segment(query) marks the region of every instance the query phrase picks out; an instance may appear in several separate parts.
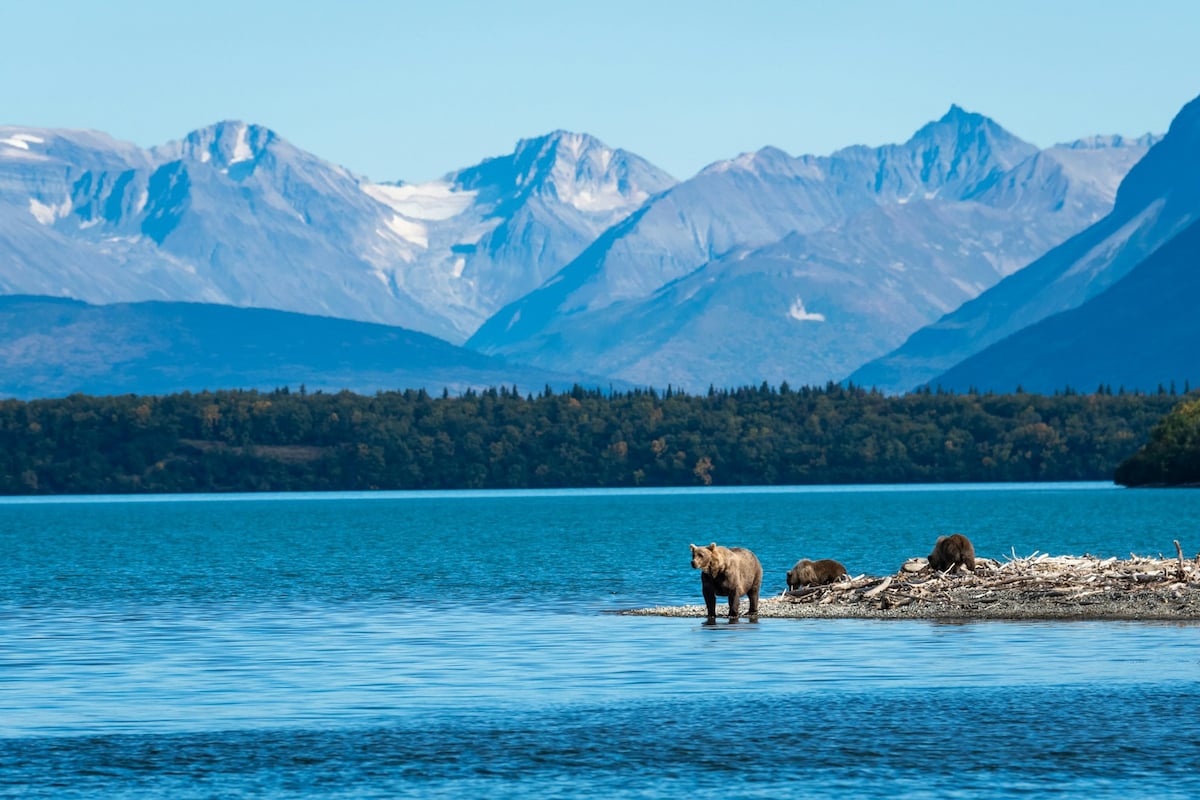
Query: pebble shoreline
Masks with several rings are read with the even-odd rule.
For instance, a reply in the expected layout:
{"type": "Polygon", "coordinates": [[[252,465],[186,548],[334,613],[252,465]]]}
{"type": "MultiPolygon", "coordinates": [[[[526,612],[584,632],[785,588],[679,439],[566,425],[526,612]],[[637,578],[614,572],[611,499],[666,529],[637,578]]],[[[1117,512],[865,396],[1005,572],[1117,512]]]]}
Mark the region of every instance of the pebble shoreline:
{"type": "MultiPolygon", "coordinates": [[[[761,599],[757,618],[1005,620],[1089,620],[1200,621],[1200,557],[1194,560],[1154,558],[1100,559],[1090,556],[1052,556],[1036,554],[1025,558],[1015,558],[1003,563],[981,558],[974,572],[942,573],[931,570],[922,559],[911,559],[897,574],[882,577],[858,576],[825,586],[804,588],[761,599]]],[[[633,616],[707,617],[704,604],[631,609],[617,613],[633,616]]],[[[728,617],[728,607],[718,603],[717,617],[728,617]]],[[[748,607],[745,600],[741,604],[743,618],[748,607]]]]}

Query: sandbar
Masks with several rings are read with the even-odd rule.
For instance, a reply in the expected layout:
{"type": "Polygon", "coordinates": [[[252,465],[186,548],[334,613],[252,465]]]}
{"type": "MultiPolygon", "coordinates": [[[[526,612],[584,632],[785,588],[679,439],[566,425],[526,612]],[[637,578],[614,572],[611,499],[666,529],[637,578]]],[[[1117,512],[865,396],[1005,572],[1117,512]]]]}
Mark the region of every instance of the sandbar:
{"type": "MultiPolygon", "coordinates": [[[[758,618],[892,619],[999,620],[1171,620],[1200,622],[1200,556],[1194,559],[1131,556],[1127,559],[1035,554],[1003,560],[979,559],[974,571],[937,572],[919,559],[909,559],[896,574],[885,576],[858,575],[824,586],[805,587],[760,599],[758,618]]],[[[631,609],[619,613],[638,616],[707,617],[702,604],[631,609]]],[[[728,616],[727,605],[717,604],[717,618],[728,616]]],[[[748,604],[743,598],[740,609],[745,617],[748,604]]]]}

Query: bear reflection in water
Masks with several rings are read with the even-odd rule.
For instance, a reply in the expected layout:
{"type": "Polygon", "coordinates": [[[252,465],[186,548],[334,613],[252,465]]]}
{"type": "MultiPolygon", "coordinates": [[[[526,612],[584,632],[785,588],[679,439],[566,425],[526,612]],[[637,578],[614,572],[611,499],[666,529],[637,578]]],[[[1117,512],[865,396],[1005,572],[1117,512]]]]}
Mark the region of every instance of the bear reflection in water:
{"type": "Polygon", "coordinates": [[[728,548],[712,543],[706,547],[691,545],[691,567],[701,570],[702,588],[708,619],[716,619],[716,597],[720,595],[727,598],[730,618],[735,619],[738,615],[741,595],[747,595],[749,602],[749,614],[757,615],[763,571],[760,562],[752,551],[739,547],[728,548]]]}

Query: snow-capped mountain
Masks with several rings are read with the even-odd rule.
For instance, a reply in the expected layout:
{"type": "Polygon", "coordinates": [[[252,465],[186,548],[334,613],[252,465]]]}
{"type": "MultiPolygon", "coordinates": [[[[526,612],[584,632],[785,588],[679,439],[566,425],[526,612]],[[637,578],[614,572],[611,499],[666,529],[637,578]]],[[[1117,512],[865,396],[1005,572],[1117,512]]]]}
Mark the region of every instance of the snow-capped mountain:
{"type": "Polygon", "coordinates": [[[1120,280],[1138,264],[1200,217],[1200,97],[1188,103],[1173,120],[1168,131],[1131,170],[1120,184],[1111,213],[960,308],[917,331],[899,347],[850,374],[853,382],[901,393],[931,381],[960,362],[1011,335],[1050,316],[1080,306],[1120,280]]]}
{"type": "MultiPolygon", "coordinates": [[[[1100,136],[1039,150],[982,115],[954,106],[902,144],[849,147],[827,156],[792,156],[771,147],[712,164],[682,184],[631,153],[608,147],[590,136],[560,131],[518,142],[514,152],[421,184],[371,182],[295,147],[268,128],[222,121],[165,145],[144,150],[95,132],[0,127],[0,294],[32,294],[106,303],[163,300],[268,308],[401,326],[522,362],[560,373],[606,375],[619,381],[698,388],[766,381],[817,384],[840,379],[897,347],[913,332],[959,307],[1089,225],[1155,194],[1135,168],[1117,196],[1116,186],[1156,140],[1100,136]]],[[[1121,223],[1161,232],[1131,237],[1153,243],[1188,220],[1146,211],[1121,223]]],[[[929,364],[929,377],[950,366],[929,364]]]]}
{"type": "Polygon", "coordinates": [[[792,233],[812,233],[879,203],[900,203],[952,192],[976,193],[996,180],[993,172],[1035,154],[1036,148],[1013,137],[988,120],[954,106],[941,120],[920,130],[907,145],[878,148],[852,147],[828,157],[791,156],[773,146],[711,165],[692,178],[668,190],[603,236],[543,287],[498,313],[469,341],[488,352],[503,352],[534,336],[558,334],[558,326],[576,328],[578,311],[593,311],[615,302],[647,297],[663,285],[736,248],[768,245],[792,233]]]}
{"type": "Polygon", "coordinates": [[[1039,151],[986,118],[955,106],[939,120],[923,127],[907,143],[874,148],[855,146],[824,157],[793,157],[771,148],[714,165],[655,198],[607,232],[544,286],[494,315],[468,342],[469,346],[547,367],[576,363],[637,383],[673,384],[691,388],[761,382],[821,383],[838,379],[902,342],[907,335],[959,306],[1108,212],[1120,178],[1147,150],[1151,139],[1096,138],[1039,151]]]}
{"type": "Polygon", "coordinates": [[[391,273],[391,279],[456,325],[453,341],[462,341],[495,311],[537,287],[580,253],[603,231],[620,220],[654,195],[676,183],[673,178],[637,156],[620,149],[610,149],[592,136],[559,131],[539,138],[521,140],[513,153],[448,175],[440,181],[413,185],[366,185],[366,191],[395,211],[388,227],[413,244],[407,266],[391,273]]]}
{"type": "Polygon", "coordinates": [[[901,203],[916,199],[969,199],[985,191],[1016,166],[1037,153],[1037,148],[1010,133],[988,117],[967,111],[953,104],[943,117],[922,127],[907,142],[874,148],[855,146],[842,149],[826,159],[826,174],[834,180],[848,179],[884,202],[893,200],[901,203]]]}
{"type": "Polygon", "coordinates": [[[436,182],[416,186],[373,183],[296,148],[266,127],[224,121],[146,151],[92,132],[0,127],[0,292],[72,297],[98,303],[160,299],[260,307],[395,324],[462,342],[485,316],[542,281],[576,255],[599,232],[674,181],[634,155],[608,148],[591,137],[561,132],[520,143],[514,155],[490,160],[436,182]]]}

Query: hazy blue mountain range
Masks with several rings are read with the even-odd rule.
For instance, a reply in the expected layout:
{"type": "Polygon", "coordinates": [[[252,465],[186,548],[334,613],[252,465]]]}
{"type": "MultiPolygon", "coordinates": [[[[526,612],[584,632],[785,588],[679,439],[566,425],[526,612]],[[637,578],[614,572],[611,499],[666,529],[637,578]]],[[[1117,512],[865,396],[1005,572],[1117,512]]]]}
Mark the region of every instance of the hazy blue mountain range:
{"type": "Polygon", "coordinates": [[[769,382],[818,383],[841,379],[866,362],[898,346],[912,332],[960,306],[1110,211],[1119,180],[1147,151],[1154,138],[1097,137],[1040,151],[985,117],[956,107],[900,145],[846,148],[827,157],[792,157],[772,147],[714,165],[659,195],[608,231],[550,281],[497,313],[467,342],[470,347],[554,369],[575,363],[637,383],[680,385],[689,388],[769,382]]]}
{"type": "Polygon", "coordinates": [[[1194,222],[1106,289],[1074,309],[1049,316],[980,351],[933,380],[947,389],[1010,392],[1017,389],[1048,394],[1069,386],[1081,391],[1094,391],[1101,386],[1152,391],[1175,382],[1178,389],[1200,386],[1200,319],[1197,314],[1197,300],[1200,296],[1200,222],[1194,222]]]}
{"type": "MultiPolygon", "coordinates": [[[[1076,308],[1113,286],[1155,251],[1200,218],[1200,97],[1182,108],[1165,135],[1128,174],[1120,185],[1112,213],[971,301],[914,334],[897,349],[853,372],[850,377],[855,383],[878,386],[891,391],[906,391],[928,382],[937,382],[944,372],[995,343],[1054,314],[1076,308]]],[[[1099,325],[1084,335],[1108,336],[1099,319],[1084,315],[1070,319],[1089,320],[1099,325]]],[[[1128,295],[1132,303],[1155,303],[1150,294],[1128,295]]],[[[1076,366],[1063,361],[1063,384],[1076,366]]],[[[1165,295],[1178,290],[1165,283],[1158,290],[1165,295]]]]}
{"type": "MultiPolygon", "coordinates": [[[[357,389],[395,388],[398,376],[433,388],[478,385],[476,369],[496,367],[494,383],[541,386],[544,376],[596,375],[625,384],[684,387],[838,380],[900,346],[910,334],[1024,272],[1024,266],[1094,223],[1111,219],[1140,195],[1121,180],[1157,139],[1098,136],[1040,150],[985,117],[955,106],[900,145],[847,147],[828,156],[791,156],[773,147],[711,165],[682,184],[631,153],[607,147],[590,136],[560,131],[519,142],[514,151],[425,184],[375,183],[296,148],[268,129],[238,122],[221,122],[163,146],[143,150],[96,132],[0,127],[0,293],[70,297],[123,310],[83,307],[98,341],[91,352],[103,372],[105,353],[133,331],[124,321],[145,299],[303,311],[287,324],[294,340],[316,342],[303,328],[326,331],[330,318],[386,323],[462,343],[506,361],[464,362],[460,350],[444,350],[445,371],[380,371],[381,361],[334,373],[357,389]]],[[[157,338],[155,351],[112,365],[114,391],[138,391],[137,370],[155,387],[171,361],[196,360],[231,385],[262,385],[281,373],[271,354],[250,344],[261,335],[260,320],[208,311],[178,320],[189,336],[157,338]],[[214,356],[198,356],[208,338],[239,367],[221,374],[214,356]],[[228,328],[206,333],[203,324],[249,326],[234,336],[228,328]]],[[[35,352],[44,368],[28,386],[52,387],[56,363],[73,376],[85,368],[81,336],[48,337],[33,350],[30,341],[51,318],[29,298],[9,309],[0,351],[35,352]]],[[[333,383],[285,377],[273,384],[335,388],[333,383]]],[[[1160,244],[1170,215],[1152,226],[1160,244]]],[[[28,373],[35,360],[9,360],[28,373]]],[[[295,350],[287,357],[296,370],[304,365],[295,350]]]]}
{"type": "Polygon", "coordinates": [[[179,141],[145,151],[95,132],[0,127],[0,292],[71,297],[97,303],[148,300],[182,300],[280,309],[399,325],[460,342],[497,308],[534,288],[579,253],[595,236],[675,180],[634,155],[607,147],[590,136],[560,132],[518,143],[515,152],[426,184],[375,184],[295,147],[265,127],[225,121],[194,132],[179,141]]]}
{"type": "Polygon", "coordinates": [[[607,388],[611,384],[580,374],[564,375],[508,363],[448,343],[428,335],[390,326],[271,310],[204,304],[155,301],[97,306],[62,298],[0,296],[0,397],[31,398],[61,396],[77,392],[98,395],[133,393],[156,394],[224,388],[271,389],[286,387],[330,391],[346,389],[366,394],[389,389],[423,388],[431,393],[516,385],[523,391],[537,393],[548,384],[561,392],[576,383],[607,388]]]}

